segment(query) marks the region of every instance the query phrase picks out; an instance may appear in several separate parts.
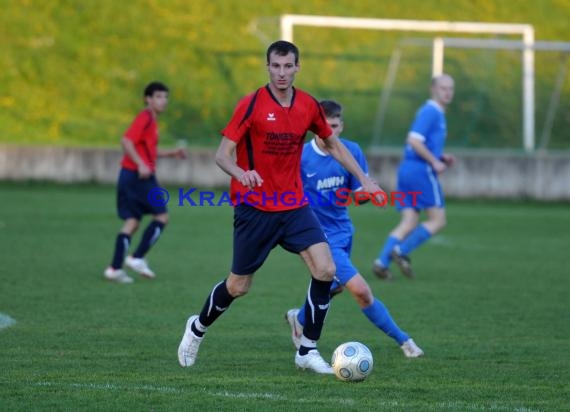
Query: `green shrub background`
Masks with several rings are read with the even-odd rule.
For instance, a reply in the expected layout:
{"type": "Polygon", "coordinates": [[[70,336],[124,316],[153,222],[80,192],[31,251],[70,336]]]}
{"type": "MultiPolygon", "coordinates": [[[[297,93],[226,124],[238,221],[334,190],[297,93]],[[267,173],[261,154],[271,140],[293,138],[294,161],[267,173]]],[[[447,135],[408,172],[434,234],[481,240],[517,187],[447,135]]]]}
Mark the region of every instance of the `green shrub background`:
{"type": "MultiPolygon", "coordinates": [[[[535,25],[536,40],[569,40],[570,2],[562,0],[472,0],[327,1],[313,0],[274,1],[138,0],[127,2],[105,0],[0,0],[0,143],[58,145],[117,146],[119,138],[142,105],[142,89],[150,80],[159,79],[171,86],[171,106],[161,119],[163,144],[172,144],[183,138],[191,146],[215,146],[237,100],[267,81],[264,56],[267,45],[279,37],[278,16],[284,13],[383,18],[526,23],[535,25]]],[[[335,98],[345,105],[346,133],[366,146],[370,146],[379,99],[391,54],[403,34],[380,31],[296,28],[294,41],[300,46],[302,69],[295,84],[319,98],[335,98]]],[[[512,52],[471,52],[449,49],[446,53],[446,68],[457,78],[457,97],[449,113],[450,145],[465,147],[498,147],[521,148],[521,91],[520,54],[512,52]]],[[[426,97],[431,64],[429,48],[407,47],[404,52],[385,124],[382,145],[400,145],[415,109],[426,97]]],[[[562,58],[559,53],[550,53],[547,58],[537,58],[537,138],[545,120],[546,110],[562,58]]],[[[564,87],[549,148],[570,148],[567,132],[570,123],[569,81],[564,87]]],[[[408,37],[433,38],[432,34],[406,33],[408,37]]]]}

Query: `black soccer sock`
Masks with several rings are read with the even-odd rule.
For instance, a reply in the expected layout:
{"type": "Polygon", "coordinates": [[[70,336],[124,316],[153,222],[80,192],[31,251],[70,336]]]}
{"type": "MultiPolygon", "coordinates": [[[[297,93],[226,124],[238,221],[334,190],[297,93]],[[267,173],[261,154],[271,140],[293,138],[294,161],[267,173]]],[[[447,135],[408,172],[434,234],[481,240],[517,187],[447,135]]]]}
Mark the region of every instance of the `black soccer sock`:
{"type": "Polygon", "coordinates": [[[309,289],[309,291],[305,305],[305,323],[303,333],[304,336],[309,339],[315,341],[319,340],[326,315],[328,311],[330,300],[330,288],[333,281],[323,281],[312,278],[309,289]]]}
{"type": "Polygon", "coordinates": [[[149,223],[135,252],[132,257],[139,258],[143,258],[149,250],[156,242],[164,229],[165,224],[156,220],[154,220],[149,223]]]}
{"type": "MultiPolygon", "coordinates": [[[[214,286],[203,307],[199,316],[199,321],[204,327],[208,327],[215,322],[215,320],[227,310],[235,298],[230,295],[226,285],[226,279],[214,286]]],[[[193,331],[196,332],[193,327],[193,331]]]]}
{"type": "Polygon", "coordinates": [[[118,269],[122,268],[123,262],[130,245],[130,236],[123,233],[119,233],[116,238],[115,246],[111,266],[114,269],[118,269]]]}

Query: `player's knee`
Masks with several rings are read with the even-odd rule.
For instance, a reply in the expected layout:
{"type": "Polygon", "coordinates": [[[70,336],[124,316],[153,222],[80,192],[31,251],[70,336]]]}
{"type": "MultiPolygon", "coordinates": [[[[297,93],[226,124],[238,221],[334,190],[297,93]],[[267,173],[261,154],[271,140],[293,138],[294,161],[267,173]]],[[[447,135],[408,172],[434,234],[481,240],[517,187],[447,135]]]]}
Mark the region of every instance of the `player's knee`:
{"type": "Polygon", "coordinates": [[[336,272],[336,267],[333,260],[331,259],[326,262],[320,262],[320,264],[315,267],[311,274],[315,279],[323,281],[332,281],[336,272]]]}
{"type": "Polygon", "coordinates": [[[234,288],[229,291],[231,296],[235,298],[238,298],[243,296],[247,294],[249,289],[247,288],[234,288]]]}
{"type": "Polygon", "coordinates": [[[356,289],[357,290],[353,291],[353,295],[358,304],[361,308],[364,308],[370,306],[373,302],[373,297],[371,292],[369,288],[364,287],[356,289]]]}
{"type": "Polygon", "coordinates": [[[444,216],[440,217],[438,217],[434,223],[435,229],[438,232],[442,230],[446,227],[447,223],[446,217],[444,216]]]}
{"type": "Polygon", "coordinates": [[[138,230],[140,223],[140,221],[136,219],[127,219],[124,223],[122,228],[121,229],[121,233],[127,234],[127,235],[131,236],[138,230]]]}
{"type": "Polygon", "coordinates": [[[239,282],[228,282],[226,285],[228,292],[232,297],[237,298],[243,296],[248,293],[250,285],[249,283],[239,282]]]}
{"type": "Polygon", "coordinates": [[[163,214],[155,216],[155,220],[159,221],[160,222],[164,225],[166,226],[169,222],[169,215],[167,214],[163,214]]]}
{"type": "Polygon", "coordinates": [[[332,281],[336,272],[336,267],[333,261],[331,259],[330,263],[326,264],[323,268],[322,276],[323,276],[322,280],[331,281],[332,281]]]}

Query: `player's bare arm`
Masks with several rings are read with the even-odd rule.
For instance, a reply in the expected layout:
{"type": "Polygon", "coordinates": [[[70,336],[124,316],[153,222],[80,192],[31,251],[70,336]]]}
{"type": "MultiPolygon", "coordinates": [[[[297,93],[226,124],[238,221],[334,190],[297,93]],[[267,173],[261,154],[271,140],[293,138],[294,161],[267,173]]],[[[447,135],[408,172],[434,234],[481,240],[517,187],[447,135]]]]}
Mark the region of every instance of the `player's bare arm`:
{"type": "Polygon", "coordinates": [[[151,171],[138,154],[135,148],[134,143],[129,139],[124,136],[121,140],[121,144],[125,152],[135,163],[137,165],[139,177],[145,179],[149,177],[152,173],[151,171]]]}
{"type": "Polygon", "coordinates": [[[157,155],[157,157],[169,157],[177,159],[186,159],[188,155],[187,150],[184,148],[176,148],[174,149],[168,149],[158,150],[157,155]]]}
{"type": "Polygon", "coordinates": [[[215,155],[216,163],[224,172],[238,180],[245,186],[251,188],[262,185],[263,180],[256,170],[244,170],[237,165],[235,158],[236,143],[225,137],[223,137],[215,155]]]}
{"type": "MultiPolygon", "coordinates": [[[[376,182],[364,173],[362,169],[351,153],[346,148],[341,142],[339,138],[333,135],[333,136],[323,140],[326,147],[327,151],[353,175],[359,180],[362,185],[362,190],[363,190],[369,193],[383,192],[376,182]]],[[[376,195],[378,203],[383,203],[383,197],[379,194],[376,195]]]]}
{"type": "Polygon", "coordinates": [[[415,137],[408,135],[407,142],[419,156],[426,160],[433,168],[438,174],[444,172],[447,167],[446,163],[436,158],[421,140],[415,137]]]}

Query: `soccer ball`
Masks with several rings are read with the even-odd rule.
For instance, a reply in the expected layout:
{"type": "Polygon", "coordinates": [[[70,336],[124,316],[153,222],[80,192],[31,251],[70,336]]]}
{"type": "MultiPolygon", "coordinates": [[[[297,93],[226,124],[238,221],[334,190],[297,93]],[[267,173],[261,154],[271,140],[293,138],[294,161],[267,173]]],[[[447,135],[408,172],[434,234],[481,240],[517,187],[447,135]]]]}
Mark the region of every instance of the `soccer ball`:
{"type": "Polygon", "coordinates": [[[371,373],[373,366],[373,357],[370,350],[363,344],[359,342],[346,342],[337,347],[333,353],[331,364],[335,374],[339,380],[355,382],[362,381],[371,373]]]}

